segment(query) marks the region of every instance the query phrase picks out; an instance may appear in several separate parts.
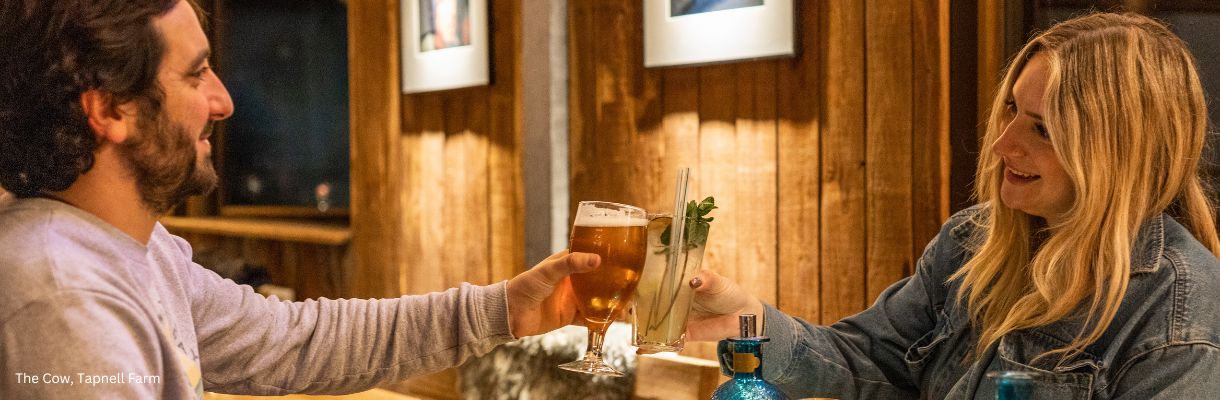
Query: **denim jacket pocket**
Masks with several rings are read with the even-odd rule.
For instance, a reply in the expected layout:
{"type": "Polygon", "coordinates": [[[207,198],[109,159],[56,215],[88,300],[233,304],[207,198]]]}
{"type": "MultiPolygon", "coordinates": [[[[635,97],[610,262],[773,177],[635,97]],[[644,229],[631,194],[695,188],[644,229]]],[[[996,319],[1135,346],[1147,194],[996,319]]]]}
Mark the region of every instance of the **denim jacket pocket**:
{"type": "Polygon", "coordinates": [[[935,327],[930,331],[912,344],[908,349],[904,357],[904,359],[913,375],[918,375],[926,365],[930,355],[953,333],[952,325],[944,309],[937,310],[937,318],[935,327]]]}
{"type": "MultiPolygon", "coordinates": [[[[1029,398],[1033,399],[1092,400],[1092,388],[1094,380],[1094,374],[1087,372],[1051,372],[1031,367],[1014,361],[1000,354],[994,366],[996,371],[1013,371],[1034,372],[1038,374],[1031,387],[1029,398]]],[[[993,379],[984,379],[978,393],[994,393],[995,383],[993,379]]]]}
{"type": "MultiPolygon", "coordinates": [[[[1061,367],[1046,366],[1054,371],[1029,365],[1021,361],[1032,359],[1052,345],[1045,336],[1030,331],[1023,334],[1011,334],[1001,339],[994,364],[988,369],[992,371],[1011,371],[1032,372],[1036,374],[1036,378],[1031,388],[1031,399],[1091,399],[1093,386],[1098,365],[1087,356],[1080,356],[1061,367]]],[[[994,383],[989,379],[985,379],[982,385],[994,391],[994,383]]],[[[1048,360],[1038,365],[1052,362],[1048,360]]]]}

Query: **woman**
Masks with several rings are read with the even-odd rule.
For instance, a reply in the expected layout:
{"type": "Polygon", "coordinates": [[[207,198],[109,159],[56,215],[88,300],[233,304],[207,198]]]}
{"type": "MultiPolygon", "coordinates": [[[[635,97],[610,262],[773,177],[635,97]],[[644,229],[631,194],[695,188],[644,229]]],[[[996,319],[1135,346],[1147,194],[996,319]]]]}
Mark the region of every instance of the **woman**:
{"type": "Polygon", "coordinates": [[[766,306],[724,278],[707,271],[691,284],[698,286],[695,316],[689,327],[692,340],[712,340],[734,335],[736,314],[760,313],[771,342],[765,347],[764,375],[793,397],[968,399],[994,397],[994,383],[984,376],[991,371],[1038,371],[1033,398],[1059,399],[1086,398],[1206,398],[1220,392],[1220,263],[1220,249],[1210,204],[1201,185],[1198,165],[1206,134],[1206,107],[1193,59],[1183,43],[1162,24],[1143,16],[1105,13],[1084,16],[1058,24],[1028,43],[1009,66],[989,118],[976,178],[976,196],[982,202],[951,217],[920,258],[915,273],[885,290],[870,309],[829,326],[814,326],[766,306]]]}

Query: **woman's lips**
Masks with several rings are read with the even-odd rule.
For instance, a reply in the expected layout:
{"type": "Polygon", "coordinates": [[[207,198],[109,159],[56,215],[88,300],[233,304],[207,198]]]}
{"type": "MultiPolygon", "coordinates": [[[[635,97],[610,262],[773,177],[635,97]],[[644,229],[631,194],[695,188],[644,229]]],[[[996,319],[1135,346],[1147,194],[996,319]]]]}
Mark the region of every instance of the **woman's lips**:
{"type": "Polygon", "coordinates": [[[1031,174],[1023,172],[1010,168],[1005,168],[1005,179],[1010,182],[1015,183],[1029,183],[1037,180],[1041,177],[1039,175],[1031,174]]]}

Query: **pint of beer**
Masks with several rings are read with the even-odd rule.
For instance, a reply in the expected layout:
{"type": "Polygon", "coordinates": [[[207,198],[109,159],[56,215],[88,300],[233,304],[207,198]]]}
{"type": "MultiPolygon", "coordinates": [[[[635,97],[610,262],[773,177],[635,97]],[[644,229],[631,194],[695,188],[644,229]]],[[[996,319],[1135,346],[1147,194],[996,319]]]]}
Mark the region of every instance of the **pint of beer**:
{"type": "Polygon", "coordinates": [[[601,261],[600,266],[592,272],[571,274],[570,278],[578,309],[584,317],[589,336],[586,352],[583,359],[563,364],[558,368],[583,373],[621,378],[623,374],[602,361],[602,342],[606,331],[610,324],[629,303],[634,292],[644,263],[648,221],[644,210],[637,207],[616,203],[585,201],[578,206],[570,241],[570,251],[599,254],[601,261]]]}
{"type": "Polygon", "coordinates": [[[591,329],[604,330],[631,301],[644,264],[647,238],[646,226],[648,222],[644,209],[621,204],[604,202],[580,202],[571,235],[570,248],[571,252],[586,252],[599,254],[602,262],[599,268],[590,272],[570,275],[574,293],[577,297],[579,310],[586,319],[586,325],[591,329]]]}

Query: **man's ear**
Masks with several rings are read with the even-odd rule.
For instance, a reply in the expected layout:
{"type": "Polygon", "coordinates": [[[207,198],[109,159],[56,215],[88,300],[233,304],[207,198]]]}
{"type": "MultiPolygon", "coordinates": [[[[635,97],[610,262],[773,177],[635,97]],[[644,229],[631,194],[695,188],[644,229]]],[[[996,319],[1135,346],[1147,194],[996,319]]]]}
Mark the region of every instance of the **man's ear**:
{"type": "Polygon", "coordinates": [[[80,103],[89,125],[100,142],[123,143],[132,133],[136,126],[137,108],[135,100],[120,104],[115,104],[114,97],[110,94],[97,89],[92,89],[81,93],[80,98],[80,103]]]}

